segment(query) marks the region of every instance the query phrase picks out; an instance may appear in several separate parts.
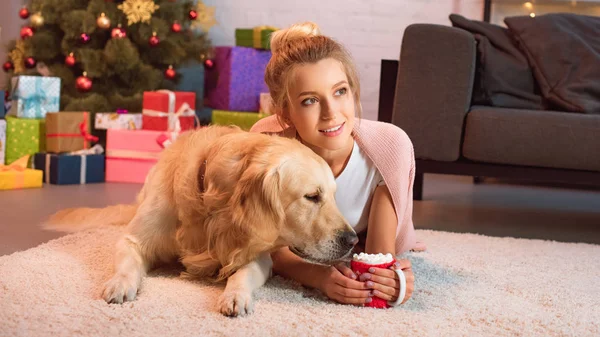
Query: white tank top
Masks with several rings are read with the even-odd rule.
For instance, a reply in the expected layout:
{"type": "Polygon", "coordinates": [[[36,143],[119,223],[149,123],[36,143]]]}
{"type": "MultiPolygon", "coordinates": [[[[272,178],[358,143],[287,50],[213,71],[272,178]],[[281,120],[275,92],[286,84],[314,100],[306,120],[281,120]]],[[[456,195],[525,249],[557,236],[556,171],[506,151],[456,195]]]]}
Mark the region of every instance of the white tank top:
{"type": "Polygon", "coordinates": [[[380,173],[373,163],[359,147],[355,141],[354,143],[353,150],[346,166],[342,172],[336,179],[337,188],[335,196],[337,205],[343,215],[357,233],[361,232],[367,228],[370,208],[375,189],[385,183],[380,173]]]}

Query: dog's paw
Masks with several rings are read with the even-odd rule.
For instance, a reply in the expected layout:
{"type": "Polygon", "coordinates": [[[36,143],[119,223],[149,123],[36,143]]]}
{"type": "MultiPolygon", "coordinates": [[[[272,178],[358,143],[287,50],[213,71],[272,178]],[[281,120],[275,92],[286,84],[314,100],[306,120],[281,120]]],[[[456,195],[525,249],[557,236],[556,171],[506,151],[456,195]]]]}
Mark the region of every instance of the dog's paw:
{"type": "Polygon", "coordinates": [[[235,316],[242,316],[253,313],[253,301],[251,292],[240,289],[228,291],[226,289],[221,295],[218,300],[218,309],[223,315],[237,317],[235,316]]]}
{"type": "Polygon", "coordinates": [[[132,301],[135,299],[138,289],[139,282],[129,277],[121,275],[116,275],[112,278],[105,284],[102,296],[104,300],[108,303],[114,303],[121,304],[126,301],[132,301]]]}

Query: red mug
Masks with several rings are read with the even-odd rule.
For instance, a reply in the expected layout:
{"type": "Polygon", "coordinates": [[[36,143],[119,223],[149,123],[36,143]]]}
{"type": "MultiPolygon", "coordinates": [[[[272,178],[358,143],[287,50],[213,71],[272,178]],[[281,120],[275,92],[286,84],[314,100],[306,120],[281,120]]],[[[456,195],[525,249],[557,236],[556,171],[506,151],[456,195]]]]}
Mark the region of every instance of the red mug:
{"type": "MultiPolygon", "coordinates": [[[[352,260],[351,263],[351,268],[356,275],[358,276],[363,273],[368,273],[368,269],[372,267],[379,268],[388,268],[393,266],[396,261],[394,258],[390,263],[376,264],[371,264],[363,262],[352,260]]],[[[371,302],[364,305],[368,307],[381,308],[389,308],[390,306],[387,301],[378,297],[373,296],[371,302]]]]}

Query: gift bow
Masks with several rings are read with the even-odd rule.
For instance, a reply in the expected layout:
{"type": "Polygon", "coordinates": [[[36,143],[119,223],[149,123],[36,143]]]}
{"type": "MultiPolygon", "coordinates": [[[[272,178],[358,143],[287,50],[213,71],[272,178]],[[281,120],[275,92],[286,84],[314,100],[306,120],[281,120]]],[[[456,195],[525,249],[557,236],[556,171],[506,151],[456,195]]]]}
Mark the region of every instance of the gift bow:
{"type": "Polygon", "coordinates": [[[195,116],[197,121],[197,117],[195,114],[195,110],[191,108],[187,102],[184,102],[176,112],[175,110],[176,100],[176,96],[174,92],[169,90],[158,90],[157,92],[163,93],[167,94],[169,98],[168,109],[167,113],[150,109],[143,109],[142,113],[149,116],[160,117],[168,117],[168,131],[177,133],[181,132],[181,126],[179,118],[181,116],[195,116]]]}
{"type": "Polygon", "coordinates": [[[253,47],[257,49],[261,49],[262,47],[261,38],[261,34],[262,30],[274,30],[274,31],[278,30],[278,28],[271,26],[264,25],[262,26],[258,26],[253,28],[253,47]]]}
{"type": "Polygon", "coordinates": [[[84,148],[88,148],[87,142],[96,142],[100,139],[98,137],[94,136],[88,132],[87,114],[83,121],[79,124],[80,133],[83,138],[85,143],[84,148]]]}
{"type": "Polygon", "coordinates": [[[21,172],[26,171],[30,155],[27,155],[20,158],[9,165],[0,165],[0,172],[5,172],[12,171],[21,172]]]}

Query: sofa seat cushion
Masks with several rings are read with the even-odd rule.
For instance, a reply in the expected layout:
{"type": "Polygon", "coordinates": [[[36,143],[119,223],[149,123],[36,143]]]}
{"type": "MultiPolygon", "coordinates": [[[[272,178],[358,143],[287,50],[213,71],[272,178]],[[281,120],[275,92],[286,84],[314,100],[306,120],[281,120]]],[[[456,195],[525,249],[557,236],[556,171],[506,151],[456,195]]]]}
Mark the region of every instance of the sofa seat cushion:
{"type": "Polygon", "coordinates": [[[573,113],[512,109],[474,106],[467,115],[462,151],[465,158],[476,161],[493,163],[581,170],[600,171],[600,115],[594,115],[573,113]]]}

